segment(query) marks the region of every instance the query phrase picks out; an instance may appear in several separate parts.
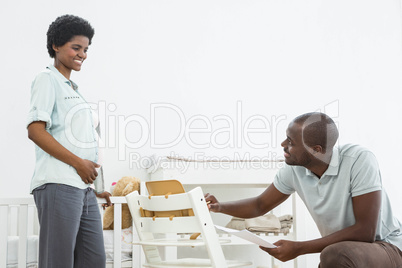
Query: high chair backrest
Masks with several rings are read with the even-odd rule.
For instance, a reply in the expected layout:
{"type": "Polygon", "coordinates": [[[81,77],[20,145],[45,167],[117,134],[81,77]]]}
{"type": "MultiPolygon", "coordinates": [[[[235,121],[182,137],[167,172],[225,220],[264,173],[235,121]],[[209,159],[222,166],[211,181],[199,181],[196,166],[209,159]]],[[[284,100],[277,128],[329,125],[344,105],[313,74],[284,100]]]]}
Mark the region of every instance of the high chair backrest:
{"type": "Polygon", "coordinates": [[[216,233],[215,228],[202,191],[200,186],[188,192],[180,194],[174,194],[166,196],[147,196],[141,195],[136,191],[126,196],[129,208],[136,228],[146,256],[147,262],[150,263],[162,261],[157,250],[155,239],[153,234],[187,233],[200,233],[207,250],[212,263],[213,267],[225,268],[227,266],[223,252],[216,233]],[[165,217],[147,217],[143,210],[166,213],[158,215],[169,215],[169,211],[183,210],[184,209],[192,209],[195,216],[182,216],[172,215],[165,217]],[[144,245],[144,242],[150,242],[149,245],[144,245]]]}

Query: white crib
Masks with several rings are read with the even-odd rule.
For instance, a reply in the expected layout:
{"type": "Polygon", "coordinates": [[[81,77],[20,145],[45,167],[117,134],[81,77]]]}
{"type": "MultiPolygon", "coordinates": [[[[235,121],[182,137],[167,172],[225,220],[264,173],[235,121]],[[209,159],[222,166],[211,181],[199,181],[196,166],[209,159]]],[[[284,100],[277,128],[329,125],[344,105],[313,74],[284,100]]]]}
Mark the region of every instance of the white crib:
{"type": "MultiPolygon", "coordinates": [[[[37,267],[38,243],[39,226],[37,216],[37,212],[34,201],[32,196],[28,197],[16,198],[0,198],[0,268],[33,268],[37,267]]],[[[134,268],[141,268],[141,250],[139,245],[132,245],[132,259],[122,261],[122,251],[114,249],[121,249],[122,241],[122,229],[116,227],[121,225],[121,205],[127,202],[125,197],[112,197],[111,200],[114,204],[115,208],[114,221],[115,230],[113,232],[113,260],[107,262],[106,267],[111,268],[129,267],[134,268]]],[[[132,241],[138,241],[138,237],[133,227],[132,236],[132,241]]],[[[106,201],[103,199],[98,199],[99,207],[106,201]]],[[[100,208],[102,217],[104,211],[100,208]]]]}

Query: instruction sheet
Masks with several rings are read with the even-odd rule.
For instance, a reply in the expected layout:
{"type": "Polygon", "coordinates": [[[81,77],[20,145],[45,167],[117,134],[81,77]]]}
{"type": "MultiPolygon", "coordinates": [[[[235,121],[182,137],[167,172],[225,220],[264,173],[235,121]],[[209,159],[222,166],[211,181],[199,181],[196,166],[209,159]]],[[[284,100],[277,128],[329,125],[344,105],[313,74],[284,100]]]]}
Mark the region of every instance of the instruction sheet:
{"type": "Polygon", "coordinates": [[[275,248],[278,246],[276,246],[271,243],[245,229],[243,230],[237,230],[220,226],[216,225],[215,226],[216,228],[230,234],[241,238],[251,242],[257,244],[266,248],[275,248]]]}

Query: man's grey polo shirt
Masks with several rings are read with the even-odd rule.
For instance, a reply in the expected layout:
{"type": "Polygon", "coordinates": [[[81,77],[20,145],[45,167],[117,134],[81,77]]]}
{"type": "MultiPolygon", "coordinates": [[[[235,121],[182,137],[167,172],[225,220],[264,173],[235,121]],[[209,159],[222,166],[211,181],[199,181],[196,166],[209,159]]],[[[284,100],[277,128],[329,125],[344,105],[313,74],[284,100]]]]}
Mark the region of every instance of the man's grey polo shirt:
{"type": "Polygon", "coordinates": [[[285,165],[277,174],[274,181],[274,186],[281,192],[285,194],[291,194],[296,191],[304,202],[307,208],[315,221],[322,236],[326,236],[350,226],[354,224],[355,220],[352,203],[352,197],[361,195],[376,191],[382,190],[382,204],[377,226],[376,239],[388,242],[398,246],[402,251],[402,241],[401,224],[393,215],[388,197],[385,191],[382,187],[382,182],[379,167],[376,159],[372,152],[360,146],[349,144],[335,148],[328,168],[320,179],[308,169],[300,166],[293,166],[285,165]]]}

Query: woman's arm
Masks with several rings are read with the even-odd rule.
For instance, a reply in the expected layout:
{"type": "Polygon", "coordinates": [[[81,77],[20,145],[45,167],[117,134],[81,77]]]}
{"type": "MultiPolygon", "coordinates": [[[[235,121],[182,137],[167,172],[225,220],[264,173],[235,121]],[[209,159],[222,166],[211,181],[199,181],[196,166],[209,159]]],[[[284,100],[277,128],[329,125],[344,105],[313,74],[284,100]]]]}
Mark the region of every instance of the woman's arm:
{"type": "Polygon", "coordinates": [[[75,168],[82,181],[88,184],[92,183],[96,178],[98,174],[95,168],[100,167],[99,165],[89,160],[83,159],[75,155],[68,150],[63,146],[51,135],[45,130],[46,123],[42,121],[35,121],[28,126],[28,137],[38,146],[47,153],[59,160],[75,168]]]}

